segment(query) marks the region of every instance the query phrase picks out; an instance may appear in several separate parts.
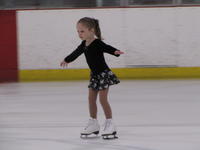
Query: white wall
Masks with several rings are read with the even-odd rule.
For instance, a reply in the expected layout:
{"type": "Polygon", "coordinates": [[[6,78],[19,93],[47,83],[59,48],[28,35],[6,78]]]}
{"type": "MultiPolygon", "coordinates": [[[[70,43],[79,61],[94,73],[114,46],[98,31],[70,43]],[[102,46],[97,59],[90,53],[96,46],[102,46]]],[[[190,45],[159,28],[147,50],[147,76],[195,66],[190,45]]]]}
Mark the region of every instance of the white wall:
{"type": "MultiPolygon", "coordinates": [[[[99,18],[102,33],[106,43],[124,51],[126,54],[118,58],[112,56],[106,55],[107,63],[112,67],[133,67],[151,65],[184,66],[200,66],[200,28],[200,7],[167,7],[165,8],[128,8],[106,9],[79,9],[49,10],[30,10],[18,11],[18,35],[19,67],[21,70],[26,69],[58,69],[60,61],[67,55],[73,51],[81,42],[76,31],[76,22],[81,18],[85,16],[99,18]]],[[[83,55],[70,65],[70,68],[88,68],[83,55]]]]}

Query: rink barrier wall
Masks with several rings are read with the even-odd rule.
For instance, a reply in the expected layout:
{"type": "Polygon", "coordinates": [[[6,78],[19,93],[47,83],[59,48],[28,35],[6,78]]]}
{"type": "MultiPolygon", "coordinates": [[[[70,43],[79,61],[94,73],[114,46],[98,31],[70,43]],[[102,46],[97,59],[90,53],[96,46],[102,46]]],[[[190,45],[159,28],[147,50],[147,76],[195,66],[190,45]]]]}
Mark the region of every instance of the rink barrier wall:
{"type": "MultiPolygon", "coordinates": [[[[100,24],[105,43],[113,46],[125,52],[125,54],[117,58],[116,58],[111,55],[105,55],[105,58],[108,65],[114,68],[124,68],[138,66],[160,66],[164,67],[168,66],[183,67],[191,67],[200,66],[200,44],[199,40],[200,36],[200,32],[199,28],[200,24],[199,16],[200,12],[200,7],[168,7],[156,8],[126,8],[106,9],[71,9],[49,10],[17,10],[18,35],[19,70],[59,69],[60,62],[78,46],[81,42],[78,36],[75,27],[78,19],[86,16],[98,18],[100,20],[100,24]],[[110,18],[112,18],[112,23],[111,25],[110,18]]],[[[84,56],[80,56],[77,60],[70,64],[70,68],[75,69],[84,68],[88,68],[84,56]]]]}
{"type": "MultiPolygon", "coordinates": [[[[121,79],[185,79],[200,78],[200,67],[175,67],[173,68],[113,68],[112,71],[121,79]]],[[[89,78],[90,73],[89,69],[53,69],[49,70],[21,70],[19,73],[20,81],[24,82],[35,81],[54,81],[75,80],[88,80],[89,78]]]]}
{"type": "MultiPolygon", "coordinates": [[[[75,15],[77,18],[72,18],[71,15],[72,11],[62,11],[62,13],[56,11],[38,10],[23,10],[0,10],[0,29],[1,33],[0,48],[0,81],[17,81],[19,76],[19,81],[42,81],[65,80],[80,80],[89,78],[89,69],[76,69],[72,67],[82,68],[82,63],[84,59],[81,59],[80,62],[71,67],[74,69],[51,69],[57,67],[58,61],[62,59],[64,53],[71,49],[68,45],[64,45],[66,40],[65,36],[71,38],[71,46],[75,44],[75,37],[65,35],[56,42],[51,41],[57,39],[42,33],[50,23],[46,20],[42,18],[38,19],[39,16],[48,18],[55,23],[54,19],[60,16],[65,17],[70,16],[69,18],[76,20],[81,16],[92,12],[93,15],[99,17],[105,24],[104,28],[106,33],[108,25],[104,19],[107,14],[108,10],[101,9],[102,13],[95,10],[76,10],[76,11],[75,15]],[[56,49],[62,49],[63,51],[56,52],[56,49]],[[40,24],[41,20],[44,20],[44,24],[40,24]],[[23,34],[23,38],[20,38],[19,34],[23,34]],[[60,39],[65,39],[61,43],[60,39]],[[101,15],[104,11],[104,16],[101,15]],[[20,13],[22,17],[20,20],[20,13]],[[47,41],[50,43],[43,43],[47,41]],[[38,35],[35,37],[32,35],[38,35]],[[41,41],[42,38],[45,41],[41,41]],[[48,70],[44,68],[49,68],[48,70]]],[[[161,19],[166,17],[171,19],[169,26],[161,20],[161,24],[153,30],[147,30],[150,31],[165,31],[166,37],[175,37],[173,33],[178,33],[180,38],[178,42],[172,38],[170,39],[172,47],[166,46],[162,54],[160,53],[163,47],[163,43],[169,45],[164,37],[163,42],[159,42],[162,48],[156,47],[139,47],[144,44],[140,43],[141,40],[137,41],[138,39],[137,32],[135,39],[129,38],[125,39],[125,42],[115,43],[115,39],[109,42],[123,50],[126,50],[126,54],[133,54],[133,57],[128,58],[124,58],[119,61],[111,62],[112,66],[117,68],[112,70],[122,79],[146,79],[189,78],[200,78],[200,67],[191,67],[194,66],[200,66],[199,55],[200,57],[198,40],[200,33],[198,27],[200,23],[198,20],[200,9],[197,7],[191,10],[188,6],[188,8],[177,8],[177,10],[170,11],[163,9],[162,10],[156,8],[150,11],[152,19],[161,19]],[[133,65],[135,64],[144,65],[148,64],[153,65],[169,65],[178,66],[180,67],[168,68],[126,68],[127,65],[133,65]],[[132,40],[135,41],[135,46],[123,47],[132,42],[132,40]],[[154,18],[157,11],[161,11],[161,16],[154,18]],[[148,54],[157,54],[155,55],[142,55],[147,54],[145,51],[139,52],[142,50],[147,50],[148,54]],[[167,35],[168,31],[162,29],[170,29],[171,34],[167,35]],[[118,67],[124,66],[125,68],[120,68],[118,67]],[[127,41],[127,39],[131,39],[131,41],[127,41]],[[155,60],[154,56],[158,56],[155,60]],[[142,45],[137,45],[138,42],[142,45]],[[133,53],[129,50],[134,50],[133,53]],[[176,14],[174,19],[174,13],[176,14]]],[[[51,33],[48,31],[56,31],[51,34],[56,36],[59,28],[59,36],[63,34],[63,29],[69,34],[75,31],[69,27],[75,27],[72,25],[68,26],[70,21],[62,23],[58,22],[57,26],[50,26],[45,33],[51,33]],[[67,26],[71,32],[66,31],[67,26]],[[63,25],[61,29],[59,25],[63,25]]],[[[127,9],[125,10],[129,12],[124,16],[131,14],[136,19],[141,20],[141,12],[145,14],[150,14],[141,9],[134,10],[135,13],[132,13],[133,9],[127,9]]],[[[149,29],[145,26],[141,28],[141,23],[137,24],[137,20],[134,24],[134,33],[139,30],[139,35],[143,35],[141,33],[142,29],[149,29]]],[[[118,25],[121,32],[111,36],[117,37],[125,32],[130,33],[129,28],[124,28],[123,24],[118,25]]],[[[119,18],[118,15],[122,14],[122,10],[114,9],[116,13],[109,11],[110,14],[114,14],[117,16],[114,21],[119,22],[119,18]]],[[[151,35],[158,35],[153,32],[147,32],[151,35]]],[[[144,38],[148,41],[144,41],[148,42],[150,38],[144,38]]],[[[115,30],[109,33],[116,33],[115,30]]],[[[105,35],[110,39],[110,35],[105,35]]],[[[124,18],[123,14],[120,18],[124,18]]],[[[63,22],[63,18],[59,18],[63,22]]],[[[145,21],[142,25],[146,25],[145,21]]],[[[157,39],[153,41],[157,43],[157,39]]],[[[131,22],[127,22],[128,25],[131,22]]]]}

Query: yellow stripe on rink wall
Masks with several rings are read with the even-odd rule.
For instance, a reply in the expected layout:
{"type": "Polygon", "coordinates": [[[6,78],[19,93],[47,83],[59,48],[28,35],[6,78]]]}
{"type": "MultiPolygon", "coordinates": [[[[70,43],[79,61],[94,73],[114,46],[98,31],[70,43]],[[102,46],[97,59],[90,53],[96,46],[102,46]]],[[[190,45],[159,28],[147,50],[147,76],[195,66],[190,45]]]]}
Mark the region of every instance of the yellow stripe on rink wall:
{"type": "Polygon", "coordinates": [[[200,67],[176,67],[172,68],[129,68],[117,69],[113,69],[113,71],[115,71],[118,76],[124,79],[169,79],[186,78],[200,78],[200,67]]]}
{"type": "MultiPolygon", "coordinates": [[[[171,79],[176,78],[174,79],[183,78],[185,79],[190,78],[200,78],[200,67],[176,67],[172,68],[113,68],[112,71],[121,79],[171,79]]],[[[90,72],[89,69],[60,69],[56,70],[23,70],[19,71],[19,75],[20,81],[51,81],[72,80],[88,80],[90,72]]]]}
{"type": "Polygon", "coordinates": [[[20,81],[54,81],[71,80],[84,80],[89,78],[89,70],[87,69],[52,69],[48,70],[23,70],[19,71],[20,73],[19,72],[20,81]]]}

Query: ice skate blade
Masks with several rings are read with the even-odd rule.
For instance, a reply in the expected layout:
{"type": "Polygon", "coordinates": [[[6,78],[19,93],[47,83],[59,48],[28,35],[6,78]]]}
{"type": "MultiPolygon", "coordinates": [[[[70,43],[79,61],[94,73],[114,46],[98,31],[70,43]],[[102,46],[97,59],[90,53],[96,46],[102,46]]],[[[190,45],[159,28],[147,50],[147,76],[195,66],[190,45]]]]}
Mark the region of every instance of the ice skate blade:
{"type": "Polygon", "coordinates": [[[95,139],[99,139],[101,137],[99,136],[84,136],[86,137],[82,136],[80,138],[84,140],[90,139],[89,140],[95,139]]]}
{"type": "Polygon", "coordinates": [[[96,131],[88,134],[84,133],[81,133],[80,138],[85,139],[93,138],[97,138],[99,133],[99,131],[96,131]],[[90,136],[92,135],[97,135],[95,136],[90,136]]]}
{"type": "Polygon", "coordinates": [[[113,133],[107,134],[102,134],[102,136],[108,136],[113,135],[114,137],[117,133],[115,130],[113,133]]]}
{"type": "Polygon", "coordinates": [[[103,134],[102,136],[104,140],[106,140],[117,139],[118,137],[116,135],[117,132],[113,132],[112,134],[103,134]]]}
{"type": "Polygon", "coordinates": [[[108,137],[110,136],[103,136],[103,139],[106,140],[111,140],[118,139],[118,137],[116,136],[108,137]]]}

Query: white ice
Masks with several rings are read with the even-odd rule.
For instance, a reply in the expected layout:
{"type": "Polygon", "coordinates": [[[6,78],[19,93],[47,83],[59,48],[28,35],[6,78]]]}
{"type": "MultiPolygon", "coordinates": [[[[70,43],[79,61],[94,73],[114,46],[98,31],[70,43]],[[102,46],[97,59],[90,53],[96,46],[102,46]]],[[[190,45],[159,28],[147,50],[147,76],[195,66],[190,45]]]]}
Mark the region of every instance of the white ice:
{"type": "MultiPolygon", "coordinates": [[[[109,100],[113,110],[113,117],[117,126],[119,139],[113,140],[104,140],[100,137],[85,139],[80,139],[80,132],[87,122],[89,117],[88,112],[87,96],[88,97],[87,81],[61,82],[47,82],[25,83],[4,83],[0,84],[0,150],[200,150],[200,80],[122,80],[120,84],[116,85],[110,87],[109,100]]],[[[98,118],[100,123],[104,124],[104,114],[98,102],[98,118]]]]}

